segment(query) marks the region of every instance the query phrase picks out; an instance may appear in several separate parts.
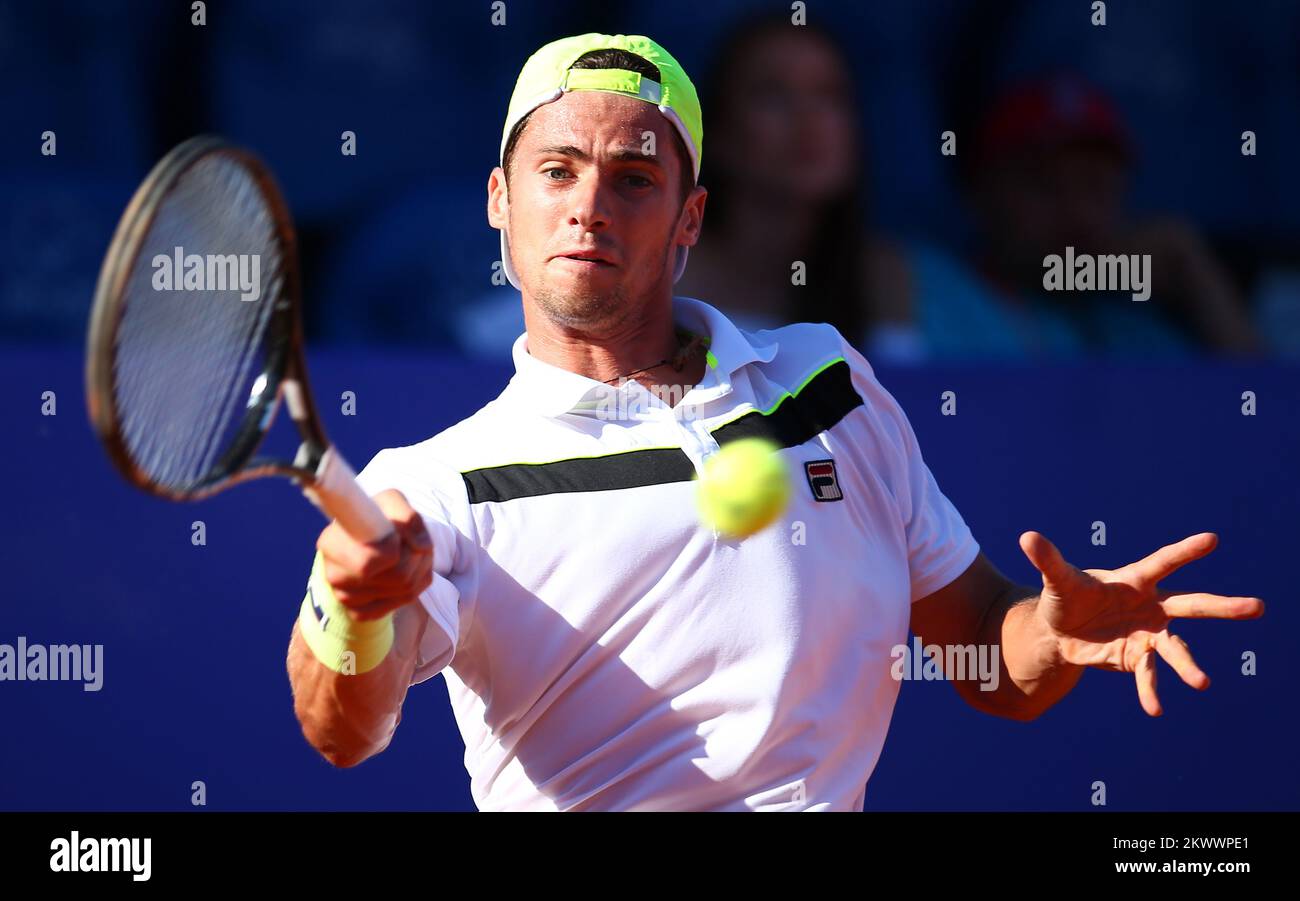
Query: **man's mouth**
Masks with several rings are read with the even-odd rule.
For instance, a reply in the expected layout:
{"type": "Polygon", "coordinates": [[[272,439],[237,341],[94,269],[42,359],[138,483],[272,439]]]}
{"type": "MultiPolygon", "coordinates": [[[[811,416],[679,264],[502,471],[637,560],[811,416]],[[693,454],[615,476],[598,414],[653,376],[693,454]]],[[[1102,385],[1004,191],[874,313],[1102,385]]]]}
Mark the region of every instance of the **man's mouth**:
{"type": "Polygon", "coordinates": [[[593,252],[576,252],[574,253],[558,255],[552,259],[561,259],[570,261],[575,264],[593,268],[606,267],[612,267],[614,264],[605,258],[593,252]]]}

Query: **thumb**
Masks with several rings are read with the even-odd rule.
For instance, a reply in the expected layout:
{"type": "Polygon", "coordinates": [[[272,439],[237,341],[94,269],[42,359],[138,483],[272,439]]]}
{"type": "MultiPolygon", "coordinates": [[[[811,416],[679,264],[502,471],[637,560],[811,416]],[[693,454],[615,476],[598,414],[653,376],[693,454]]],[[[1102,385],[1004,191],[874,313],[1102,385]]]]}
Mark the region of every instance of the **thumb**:
{"type": "Polygon", "coordinates": [[[1035,531],[1025,531],[1020,537],[1019,542],[1023,553],[1043,576],[1045,587],[1061,588],[1069,584],[1076,574],[1075,568],[1066,561],[1053,543],[1040,533],[1035,531]]]}
{"type": "Polygon", "coordinates": [[[414,547],[419,550],[427,550],[432,548],[432,539],[422,516],[416,512],[413,518],[403,523],[400,527],[404,538],[414,547]]]}
{"type": "Polygon", "coordinates": [[[432,545],[432,541],[427,529],[423,516],[413,508],[402,493],[393,489],[375,495],[375,500],[385,514],[394,524],[395,530],[405,543],[418,549],[429,549],[432,545]]]}

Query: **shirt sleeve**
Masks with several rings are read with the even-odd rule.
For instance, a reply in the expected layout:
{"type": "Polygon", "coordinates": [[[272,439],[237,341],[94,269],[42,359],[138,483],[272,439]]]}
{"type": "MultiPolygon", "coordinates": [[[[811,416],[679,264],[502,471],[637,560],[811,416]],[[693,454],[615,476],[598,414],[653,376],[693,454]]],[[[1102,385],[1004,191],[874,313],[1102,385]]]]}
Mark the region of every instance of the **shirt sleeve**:
{"type": "Polygon", "coordinates": [[[881,444],[886,456],[885,469],[890,475],[906,535],[912,604],[943,588],[963,573],[977,557],[980,548],[960,513],[940,490],[934,477],[922,456],[915,434],[902,408],[877,379],[870,364],[856,349],[841,337],[844,358],[849,364],[853,384],[871,415],[879,425],[881,444]]]}
{"type": "Polygon", "coordinates": [[[432,621],[425,630],[417,655],[417,664],[411,680],[413,686],[439,673],[452,662],[463,634],[463,625],[468,622],[478,583],[478,545],[466,535],[467,503],[459,474],[419,461],[410,461],[408,448],[381,450],[357,476],[358,484],[371,496],[389,489],[399,490],[423,519],[434,548],[433,581],[419,596],[420,606],[432,621]]]}

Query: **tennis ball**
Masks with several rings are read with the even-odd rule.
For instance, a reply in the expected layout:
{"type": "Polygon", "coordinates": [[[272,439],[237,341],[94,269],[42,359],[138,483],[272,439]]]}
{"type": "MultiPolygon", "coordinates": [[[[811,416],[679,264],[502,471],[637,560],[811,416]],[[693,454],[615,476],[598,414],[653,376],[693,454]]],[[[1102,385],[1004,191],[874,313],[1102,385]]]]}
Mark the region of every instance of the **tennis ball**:
{"type": "Polygon", "coordinates": [[[697,500],[700,515],[705,524],[731,537],[744,538],[757,532],[777,519],[786,508],[790,497],[790,480],[785,463],[773,442],[760,438],[748,438],[726,444],[705,461],[697,489],[697,500]]]}

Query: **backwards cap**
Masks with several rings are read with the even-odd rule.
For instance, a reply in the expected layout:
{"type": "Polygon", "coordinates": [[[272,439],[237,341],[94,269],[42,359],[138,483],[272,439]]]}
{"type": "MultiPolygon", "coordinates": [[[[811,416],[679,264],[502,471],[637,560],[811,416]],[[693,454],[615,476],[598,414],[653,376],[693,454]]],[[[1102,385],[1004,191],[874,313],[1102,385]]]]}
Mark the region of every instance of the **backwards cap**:
{"type": "MultiPolygon", "coordinates": [[[[663,47],[645,36],[590,33],[557,40],[544,46],[529,57],[521,71],[511,98],[504,127],[500,151],[500,164],[504,167],[504,156],[510,133],[518,122],[538,107],[556,100],[569,91],[590,90],[618,93],[655,105],[676,128],[688,151],[696,181],[700,175],[703,133],[701,109],[695,88],[684,70],[663,47]],[[640,73],[624,69],[572,69],[573,62],[590,51],[619,48],[642,57],[659,69],[661,78],[658,83],[640,73]]],[[[506,228],[501,228],[502,263],[508,279],[515,288],[521,287],[511,261],[506,228]]],[[[681,244],[677,249],[674,282],[678,281],[685,269],[688,248],[681,244]]]]}

